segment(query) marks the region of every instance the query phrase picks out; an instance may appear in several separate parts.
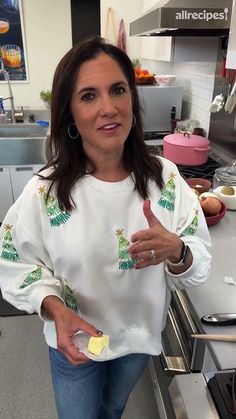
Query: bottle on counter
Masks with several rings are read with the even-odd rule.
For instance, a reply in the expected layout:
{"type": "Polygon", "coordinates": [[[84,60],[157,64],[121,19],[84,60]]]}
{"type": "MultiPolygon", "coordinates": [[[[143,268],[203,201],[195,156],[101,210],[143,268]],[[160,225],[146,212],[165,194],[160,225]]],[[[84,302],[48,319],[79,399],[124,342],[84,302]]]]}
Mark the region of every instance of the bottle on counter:
{"type": "Polygon", "coordinates": [[[177,123],[179,120],[180,119],[176,119],[176,108],[177,107],[173,106],[171,108],[171,133],[174,133],[176,128],[177,123]]]}

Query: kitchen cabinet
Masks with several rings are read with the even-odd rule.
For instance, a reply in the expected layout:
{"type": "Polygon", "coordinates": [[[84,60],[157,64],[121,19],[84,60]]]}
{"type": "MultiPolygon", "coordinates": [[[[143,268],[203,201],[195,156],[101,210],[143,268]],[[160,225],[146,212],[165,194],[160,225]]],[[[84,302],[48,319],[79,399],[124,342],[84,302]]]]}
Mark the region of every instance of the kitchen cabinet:
{"type": "MultiPolygon", "coordinates": [[[[141,59],[147,59],[170,62],[172,58],[172,37],[142,37],[141,42],[141,59]]],[[[156,0],[143,0],[143,14],[156,4],[156,0]]]]}
{"type": "Polygon", "coordinates": [[[23,166],[19,165],[21,166],[14,166],[10,168],[10,175],[12,187],[13,197],[14,201],[18,198],[27,183],[35,173],[37,173],[42,166],[42,165],[23,166]]]}
{"type": "Polygon", "coordinates": [[[232,8],[231,22],[230,29],[227,54],[226,64],[226,68],[232,69],[236,69],[236,0],[234,0],[232,8]]]}
{"type": "Polygon", "coordinates": [[[0,194],[1,198],[0,207],[0,223],[2,222],[7,212],[10,207],[16,200],[19,196],[23,190],[28,181],[29,181],[35,172],[36,174],[43,165],[34,165],[26,166],[20,165],[18,166],[4,166],[0,167],[0,194]]]}
{"type": "Polygon", "coordinates": [[[8,167],[0,167],[0,217],[0,221],[1,223],[7,211],[13,203],[13,194],[11,185],[10,172],[8,167]]]}
{"type": "Polygon", "coordinates": [[[170,62],[172,59],[172,48],[173,44],[172,41],[172,37],[142,37],[141,42],[141,58],[144,59],[148,59],[162,61],[170,62]]]}
{"type": "Polygon", "coordinates": [[[141,58],[170,62],[216,62],[217,58],[219,41],[218,37],[174,37],[176,38],[168,37],[142,37],[141,58]],[[204,49],[202,46],[204,43],[204,49]]]}

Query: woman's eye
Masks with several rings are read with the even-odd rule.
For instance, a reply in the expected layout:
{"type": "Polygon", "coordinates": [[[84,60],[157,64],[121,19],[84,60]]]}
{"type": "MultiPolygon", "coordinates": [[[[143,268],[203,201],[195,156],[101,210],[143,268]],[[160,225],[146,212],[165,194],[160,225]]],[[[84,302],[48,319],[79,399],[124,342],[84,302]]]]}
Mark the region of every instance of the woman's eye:
{"type": "Polygon", "coordinates": [[[90,92],[86,93],[81,97],[82,102],[83,101],[90,101],[94,98],[94,94],[90,92]]]}
{"type": "Polygon", "coordinates": [[[126,91],[125,87],[121,86],[118,86],[114,88],[114,93],[118,95],[125,93],[126,91]]]}

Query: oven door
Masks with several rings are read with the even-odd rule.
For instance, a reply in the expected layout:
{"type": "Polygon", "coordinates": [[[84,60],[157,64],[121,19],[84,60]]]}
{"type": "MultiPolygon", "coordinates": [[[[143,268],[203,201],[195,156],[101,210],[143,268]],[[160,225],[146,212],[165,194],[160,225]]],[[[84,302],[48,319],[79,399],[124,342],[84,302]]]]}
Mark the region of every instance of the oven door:
{"type": "Polygon", "coordinates": [[[200,372],[202,368],[204,360],[205,345],[204,341],[196,340],[191,338],[191,334],[199,333],[200,331],[194,318],[194,314],[187,296],[184,291],[177,291],[172,293],[172,300],[167,315],[166,326],[162,334],[162,352],[159,357],[152,356],[149,363],[149,368],[159,413],[161,419],[174,419],[175,415],[168,390],[173,379],[176,375],[183,374],[189,374],[193,372],[200,372]]]}
{"type": "MultiPolygon", "coordinates": [[[[207,383],[203,374],[199,373],[196,373],[185,376],[176,376],[173,380],[170,386],[169,392],[172,403],[174,410],[176,419],[198,419],[202,418],[213,419],[219,419],[220,417],[218,413],[208,388],[207,383]]],[[[226,416],[222,416],[222,418],[226,418],[226,416]]]]}

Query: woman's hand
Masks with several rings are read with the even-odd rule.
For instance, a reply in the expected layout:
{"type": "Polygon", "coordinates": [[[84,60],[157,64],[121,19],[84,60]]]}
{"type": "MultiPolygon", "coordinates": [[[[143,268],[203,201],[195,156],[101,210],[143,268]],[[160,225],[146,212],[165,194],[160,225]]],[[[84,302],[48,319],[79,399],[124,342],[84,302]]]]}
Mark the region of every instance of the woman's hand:
{"type": "Polygon", "coordinates": [[[134,267],[138,269],[152,265],[156,265],[168,259],[173,263],[177,263],[180,259],[182,250],[183,243],[177,235],[168,231],[165,228],[153,213],[150,206],[150,200],[145,200],[143,207],[143,211],[148,223],[149,229],[141,230],[132,235],[131,240],[133,244],[131,245],[129,250],[132,258],[137,259],[139,261],[134,267]]]}
{"type": "Polygon", "coordinates": [[[74,344],[73,340],[74,334],[81,330],[91,336],[100,336],[103,332],[98,331],[95,327],[85,321],[80,317],[72,310],[65,306],[62,301],[58,298],[54,296],[47,296],[43,301],[42,308],[49,314],[55,322],[57,335],[57,349],[64,354],[71,364],[77,366],[85,363],[90,362],[90,359],[81,352],[79,350],[74,344]]]}

